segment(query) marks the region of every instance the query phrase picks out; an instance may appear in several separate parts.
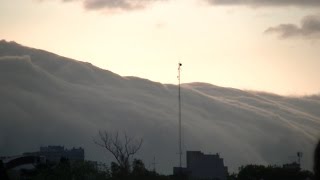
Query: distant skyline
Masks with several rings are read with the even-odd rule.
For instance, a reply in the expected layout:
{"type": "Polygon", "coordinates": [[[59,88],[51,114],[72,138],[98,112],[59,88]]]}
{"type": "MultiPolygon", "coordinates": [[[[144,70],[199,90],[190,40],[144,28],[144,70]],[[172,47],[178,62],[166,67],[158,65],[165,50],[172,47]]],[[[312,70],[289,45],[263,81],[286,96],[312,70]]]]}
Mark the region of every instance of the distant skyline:
{"type": "Polygon", "coordinates": [[[250,1],[246,0],[1,0],[0,5],[0,39],[16,42],[26,46],[42,49],[64,56],[83,61],[89,62],[101,68],[106,69],[123,76],[136,76],[163,83],[177,84],[177,75],[178,61],[182,62],[182,82],[205,82],[220,86],[251,90],[263,91],[286,95],[307,95],[320,93],[320,1],[316,0],[254,0],[250,1]]]}

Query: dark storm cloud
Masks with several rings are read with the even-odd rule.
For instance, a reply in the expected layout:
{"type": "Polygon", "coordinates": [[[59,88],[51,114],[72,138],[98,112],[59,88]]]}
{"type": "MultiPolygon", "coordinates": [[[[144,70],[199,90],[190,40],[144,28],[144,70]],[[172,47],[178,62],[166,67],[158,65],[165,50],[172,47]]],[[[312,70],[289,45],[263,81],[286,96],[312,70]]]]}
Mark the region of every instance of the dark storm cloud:
{"type": "MultiPolygon", "coordinates": [[[[84,6],[87,10],[113,9],[127,10],[131,10],[144,8],[153,3],[159,1],[166,1],[164,0],[61,0],[59,1],[66,2],[82,2],[84,6]]],[[[211,4],[214,5],[244,5],[256,7],[271,6],[288,6],[311,7],[320,7],[320,0],[198,0],[201,1],[206,1],[211,4]]],[[[37,0],[40,1],[50,1],[48,0],[37,0]]]]}
{"type": "Polygon", "coordinates": [[[316,37],[320,38],[320,15],[311,15],[313,16],[308,16],[304,17],[301,21],[301,25],[299,26],[295,24],[281,24],[277,26],[268,28],[265,32],[266,33],[276,33],[280,35],[280,37],[284,38],[295,37],[316,37]]]}
{"type": "Polygon", "coordinates": [[[91,10],[108,8],[106,9],[119,9],[128,10],[144,8],[145,6],[151,2],[152,1],[144,0],[141,1],[137,0],[85,0],[84,3],[85,8],[91,10]]]}
{"type": "MultiPolygon", "coordinates": [[[[84,4],[85,9],[90,10],[96,10],[107,9],[112,10],[116,9],[121,10],[129,10],[142,9],[155,2],[160,1],[165,1],[163,0],[60,0],[63,2],[80,2],[84,4]]],[[[39,0],[42,1],[46,1],[44,0],[39,0]]]]}
{"type": "Polygon", "coordinates": [[[258,6],[299,6],[304,7],[302,6],[318,7],[316,6],[320,7],[320,1],[318,0],[205,0],[214,5],[239,5],[258,6]]]}

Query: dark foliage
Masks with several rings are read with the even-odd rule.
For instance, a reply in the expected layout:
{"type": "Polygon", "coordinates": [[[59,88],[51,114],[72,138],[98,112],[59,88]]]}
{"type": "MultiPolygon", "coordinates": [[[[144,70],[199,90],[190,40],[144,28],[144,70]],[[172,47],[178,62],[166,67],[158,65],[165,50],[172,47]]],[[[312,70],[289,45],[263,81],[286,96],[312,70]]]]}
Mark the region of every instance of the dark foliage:
{"type": "MultiPolygon", "coordinates": [[[[132,163],[132,169],[129,171],[122,169],[117,163],[113,162],[111,163],[111,167],[110,171],[107,167],[101,170],[102,169],[97,168],[96,163],[84,161],[72,162],[66,159],[61,159],[60,163],[53,165],[41,165],[37,166],[35,170],[29,171],[25,171],[21,172],[21,176],[23,179],[42,180],[151,180],[164,180],[173,179],[166,176],[157,174],[156,172],[150,171],[146,169],[144,163],[140,160],[135,159],[132,163]]],[[[5,178],[1,176],[1,180],[6,180],[5,178]]]]}
{"type": "Polygon", "coordinates": [[[157,180],[161,180],[170,179],[169,177],[162,175],[157,174],[156,172],[150,171],[146,169],[144,164],[141,160],[135,159],[134,160],[131,165],[132,169],[131,168],[128,174],[127,170],[121,169],[121,166],[120,166],[113,162],[111,164],[111,170],[112,180],[128,180],[126,179],[135,180],[150,180],[148,179],[157,180]]]}
{"type": "Polygon", "coordinates": [[[248,165],[243,167],[241,167],[239,173],[237,177],[238,180],[261,180],[259,179],[268,180],[304,180],[308,178],[312,179],[313,178],[313,174],[309,171],[301,171],[300,168],[288,168],[276,166],[266,166],[268,167],[261,165],[248,165]]]}
{"type": "Polygon", "coordinates": [[[102,180],[107,179],[110,177],[109,172],[108,170],[104,171],[99,171],[95,165],[96,164],[94,164],[90,162],[80,162],[82,161],[76,162],[70,162],[66,159],[62,159],[60,163],[56,165],[51,166],[47,166],[47,165],[37,167],[37,174],[31,179],[40,180],[68,180],[72,179],[77,180],[85,180],[89,179],[102,180]]]}
{"type": "Polygon", "coordinates": [[[8,178],[7,173],[5,169],[2,161],[0,159],[0,179],[3,180],[7,180],[8,178]]]}

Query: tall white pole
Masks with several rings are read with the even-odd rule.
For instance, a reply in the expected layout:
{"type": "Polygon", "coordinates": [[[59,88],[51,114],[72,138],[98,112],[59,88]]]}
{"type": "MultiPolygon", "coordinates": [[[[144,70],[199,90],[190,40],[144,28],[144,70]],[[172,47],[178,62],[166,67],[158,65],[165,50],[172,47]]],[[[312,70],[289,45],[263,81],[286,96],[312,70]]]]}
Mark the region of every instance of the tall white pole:
{"type": "Polygon", "coordinates": [[[182,64],[179,61],[178,68],[178,84],[179,82],[178,89],[179,87],[178,93],[179,109],[179,165],[181,171],[182,165],[182,145],[181,128],[181,94],[180,77],[181,77],[180,74],[182,64]]]}

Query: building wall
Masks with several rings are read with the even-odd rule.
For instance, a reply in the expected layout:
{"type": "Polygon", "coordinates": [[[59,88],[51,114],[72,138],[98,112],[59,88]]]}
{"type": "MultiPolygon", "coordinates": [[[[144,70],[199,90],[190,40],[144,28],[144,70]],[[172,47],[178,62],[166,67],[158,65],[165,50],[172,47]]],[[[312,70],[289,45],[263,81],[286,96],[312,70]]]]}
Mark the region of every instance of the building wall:
{"type": "Polygon", "coordinates": [[[206,155],[199,151],[187,151],[187,168],[191,173],[191,177],[195,178],[204,179],[216,179],[225,180],[227,175],[227,167],[224,166],[224,163],[222,158],[220,158],[219,154],[211,155],[206,155]]]}

